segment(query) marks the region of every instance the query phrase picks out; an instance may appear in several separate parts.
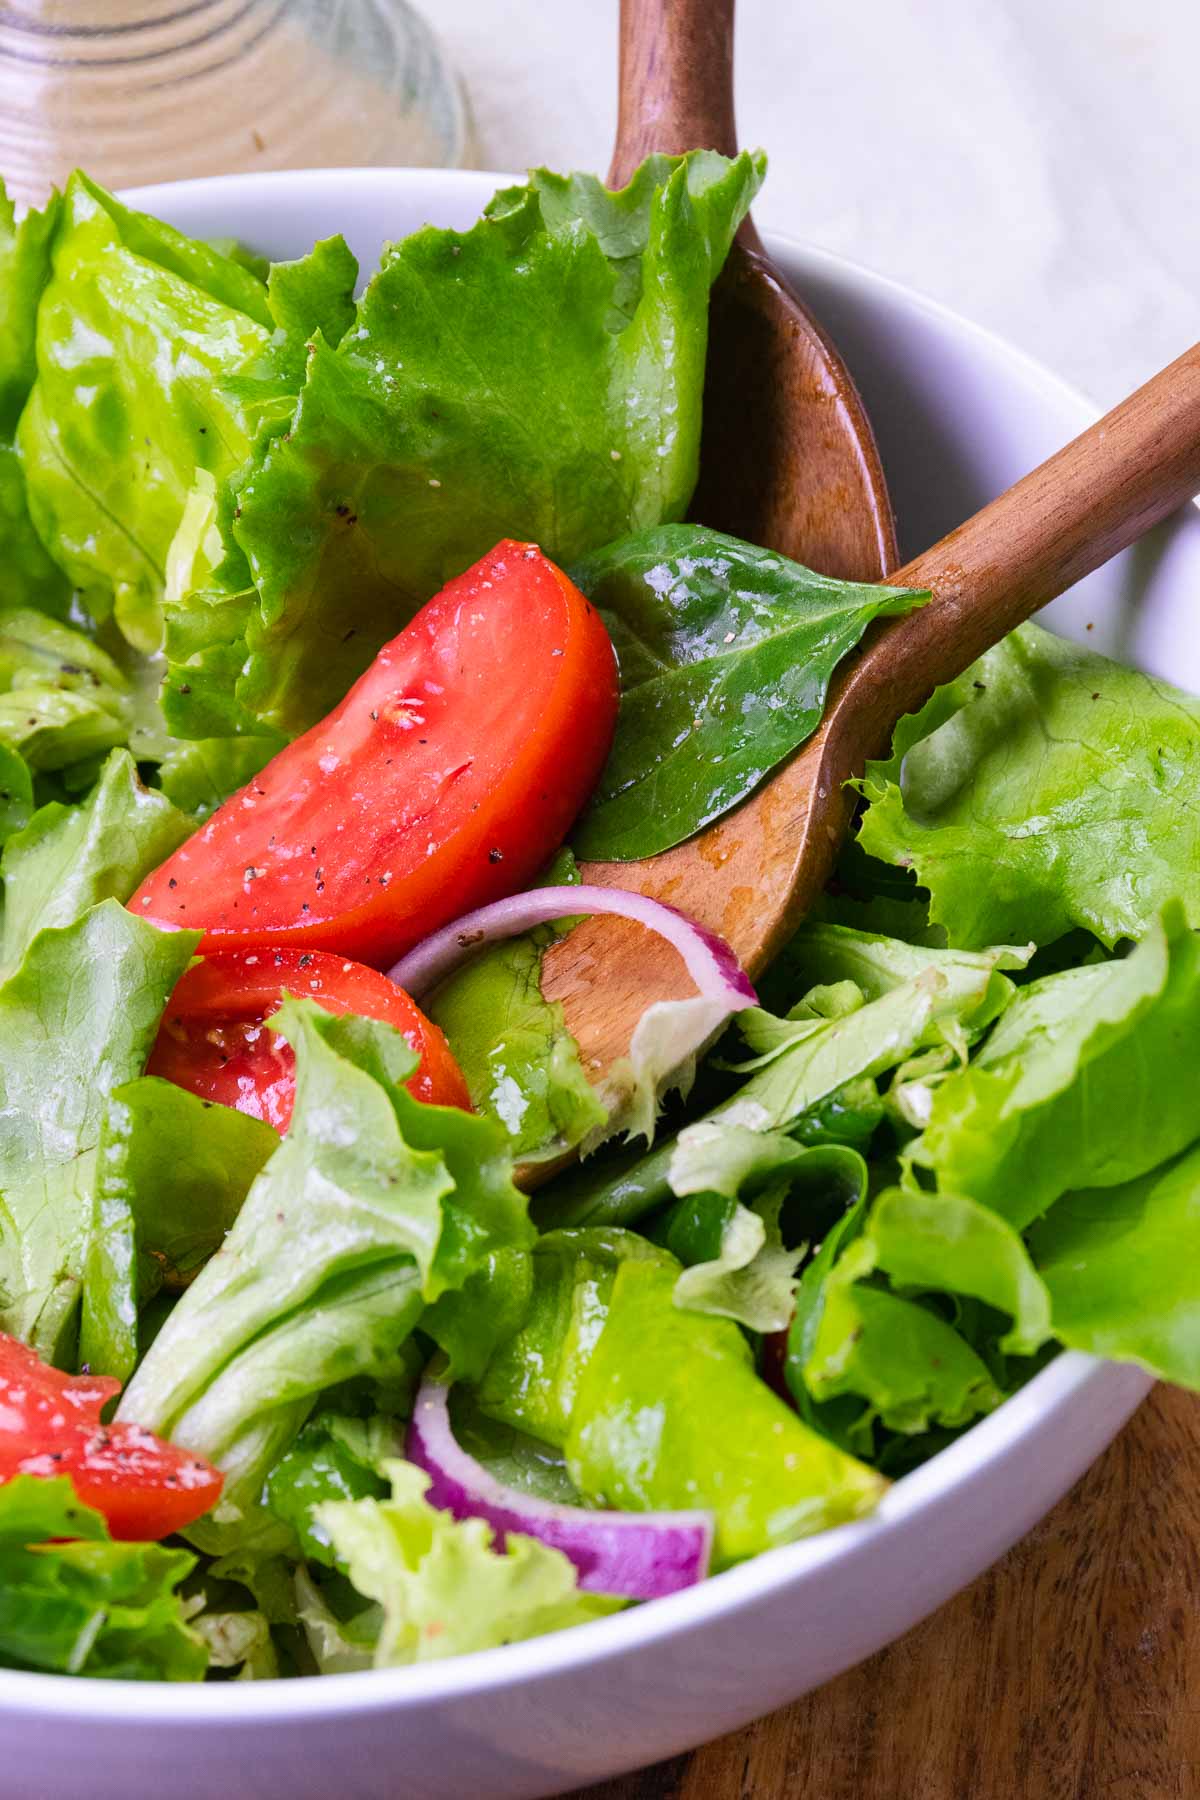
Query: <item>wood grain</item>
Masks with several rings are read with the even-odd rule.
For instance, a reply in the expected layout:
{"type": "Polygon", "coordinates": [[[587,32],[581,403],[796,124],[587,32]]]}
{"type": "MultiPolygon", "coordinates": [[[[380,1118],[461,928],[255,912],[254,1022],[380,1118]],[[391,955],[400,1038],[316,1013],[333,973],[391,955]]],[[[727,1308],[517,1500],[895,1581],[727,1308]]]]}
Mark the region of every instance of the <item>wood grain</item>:
{"type": "Polygon", "coordinates": [[[587,1791],[590,1800],[1190,1800],[1200,1794],[1200,1398],[1160,1386],[1105,1455],[1035,1531],[969,1589],[889,1649],[806,1699],[696,1753],[587,1791]]]}

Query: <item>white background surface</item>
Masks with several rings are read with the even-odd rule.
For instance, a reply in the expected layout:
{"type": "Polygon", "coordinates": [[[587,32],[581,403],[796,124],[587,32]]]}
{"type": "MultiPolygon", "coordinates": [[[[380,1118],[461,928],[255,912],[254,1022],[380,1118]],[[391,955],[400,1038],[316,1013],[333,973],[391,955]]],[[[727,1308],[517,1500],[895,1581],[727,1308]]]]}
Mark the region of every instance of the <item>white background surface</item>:
{"type": "MultiPolygon", "coordinates": [[[[1200,152],[1200,0],[739,0],[737,102],[742,141],[768,149],[772,168],[755,213],[760,223],[810,239],[923,289],[1029,350],[1101,403],[1114,401],[1200,336],[1200,215],[1196,178],[1200,152]]],[[[532,162],[605,170],[615,122],[617,0],[421,0],[467,83],[477,127],[480,166],[519,169],[532,162]]]]}

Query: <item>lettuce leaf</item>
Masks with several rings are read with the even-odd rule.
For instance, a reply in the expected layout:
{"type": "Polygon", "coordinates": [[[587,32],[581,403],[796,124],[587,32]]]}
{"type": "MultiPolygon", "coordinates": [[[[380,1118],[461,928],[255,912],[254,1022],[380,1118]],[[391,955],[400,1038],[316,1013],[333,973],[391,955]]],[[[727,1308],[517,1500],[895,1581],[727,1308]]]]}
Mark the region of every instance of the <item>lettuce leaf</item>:
{"type": "Polygon", "coordinates": [[[925,1305],[835,1273],[825,1284],[823,1303],[803,1375],[808,1392],[819,1405],[852,1394],[866,1405],[853,1427],[851,1440],[861,1455],[873,1454],[872,1429],[876,1417],[888,1429],[911,1435],[937,1425],[954,1428],[995,1407],[1003,1397],[986,1363],[950,1324],[925,1305]]]}
{"type": "Polygon", "coordinates": [[[474,1394],[481,1413],[559,1449],[565,1443],[583,1369],[595,1348],[617,1272],[625,1260],[650,1260],[677,1271],[674,1257],[631,1231],[594,1228],[545,1232],[537,1241],[532,1252],[533,1288],[527,1315],[519,1330],[498,1346],[474,1394]]]}
{"type": "Polygon", "coordinates": [[[574,829],[576,854],[592,860],[635,860],[669,849],[738,804],[770,770],[810,736],[820,719],[831,674],[874,618],[908,611],[928,597],[898,589],[831,580],[776,554],[700,526],[668,523],[625,537],[575,564],[571,575],[597,607],[612,637],[621,669],[621,704],[613,750],[587,810],[574,829]]]}
{"type": "Polygon", "coordinates": [[[98,618],[112,612],[124,636],[141,651],[156,651],[162,638],[161,604],[168,550],[199,467],[221,480],[243,462],[263,414],[285,402],[295,385],[271,355],[274,320],[262,282],[219,252],[124,206],[78,171],[68,183],[52,245],[52,273],[39,304],[36,337],[37,376],[20,422],[17,439],[37,532],[98,618]]]}
{"type": "Polygon", "coordinates": [[[677,1141],[668,1177],[681,1202],[666,1216],[662,1240],[686,1265],[675,1287],[675,1305],[731,1319],[757,1332],[786,1330],[792,1318],[797,1268],[812,1238],[822,1236],[824,1220],[858,1199],[866,1189],[867,1167],[859,1153],[845,1146],[807,1148],[783,1132],[754,1132],[743,1126],[713,1121],[685,1128],[677,1141]],[[718,1227],[713,1243],[710,1221],[718,1227]]]}
{"type": "Polygon", "coordinates": [[[97,1677],[154,1680],[199,1680],[205,1672],[209,1656],[200,1638],[188,1627],[177,1589],[196,1561],[188,1552],[155,1544],[112,1542],[102,1516],[79,1502],[69,1479],[19,1475],[0,1485],[0,1664],[9,1667],[97,1677]]]}
{"type": "Polygon", "coordinates": [[[933,1091],[928,1126],[908,1152],[913,1162],[935,1174],[939,1187],[991,1207],[1021,1230],[1070,1188],[1119,1185],[1148,1171],[1200,1137],[1189,1071],[1200,1067],[1200,942],[1187,924],[1182,905],[1172,903],[1128,958],[1049,975],[1023,988],[968,1066],[945,1077],[933,1091]]]}
{"type": "Polygon", "coordinates": [[[425,1006],[427,1013],[444,1031],[465,1078],[474,1106],[500,1121],[509,1136],[514,1157],[527,1161],[549,1159],[573,1147],[607,1122],[606,1110],[586,1079],[576,1042],[565,1024],[561,1005],[543,998],[540,981],[543,951],[552,934],[539,931],[490,947],[443,982],[425,1006]]]}
{"type": "Polygon", "coordinates": [[[481,1519],[456,1520],[424,1499],[429,1476],[396,1457],[381,1465],[392,1487],[389,1499],[327,1500],[316,1507],[315,1516],[346,1565],[356,1590],[382,1610],[373,1663],[380,1668],[420,1663],[527,1639],[610,1614],[624,1603],[606,1596],[579,1593],[575,1568],[562,1553],[531,1538],[510,1534],[502,1552],[493,1547],[491,1527],[481,1519]]]}
{"type": "Polygon", "coordinates": [[[267,1477],[266,1496],[271,1512],[291,1526],[305,1558],[331,1568],[337,1562],[328,1532],[314,1515],[314,1509],[325,1501],[384,1497],[388,1484],[377,1471],[381,1459],[398,1451],[403,1441],[401,1424],[377,1415],[369,1428],[359,1420],[325,1412],[307,1423],[285,1455],[274,1466],[267,1477]]]}
{"type": "Polygon", "coordinates": [[[180,1299],[127,1388],[119,1412],[207,1456],[225,1470],[226,1485],[211,1533],[202,1523],[189,1534],[204,1547],[225,1547],[245,1526],[268,1470],[291,1444],[322,1390],[358,1376],[383,1381],[406,1374],[407,1341],[427,1302],[464,1284],[499,1246],[525,1247],[531,1235],[498,1127],[460,1110],[419,1105],[404,1087],[416,1057],[398,1032],[378,1022],[328,1015],[310,1001],[287,1001],[272,1022],[296,1051],[296,1105],[289,1132],[252,1185],[220,1255],[209,1262],[180,1299]]]}
{"type": "Polygon", "coordinates": [[[93,1167],[107,1093],[142,1072],[166,999],[192,956],[198,933],[164,933],[130,915],[115,899],[107,899],[70,925],[44,928],[31,940],[19,966],[0,987],[0,1328],[27,1341],[52,1360],[68,1358],[90,1226],[93,1167]]]}
{"type": "Polygon", "coordinates": [[[287,433],[267,440],[241,491],[235,530],[262,598],[247,621],[248,660],[237,691],[248,713],[291,735],[317,720],[424,601],[503,536],[537,540],[554,559],[567,563],[632,529],[682,516],[696,479],[709,289],[762,176],[763,159],[699,152],[683,159],[652,157],[619,194],[592,177],[533,173],[526,185],[498,193],[477,225],[464,233],[426,227],[388,250],[336,352],[317,338],[301,399],[287,433]]]}
{"type": "Polygon", "coordinates": [[[674,1297],[681,1266],[671,1253],[628,1231],[595,1228],[549,1232],[534,1246],[534,1298],[524,1327],[498,1350],[472,1397],[482,1415],[565,1452],[568,1478],[588,1503],[638,1509],[710,1506],[717,1517],[719,1558],[728,1561],[869,1509],[882,1487],[877,1478],[808,1430],[757,1376],[746,1341],[731,1320],[680,1309],[674,1297]]]}
{"type": "Polygon", "coordinates": [[[813,1011],[810,995],[815,986],[852,982],[867,1002],[877,1000],[919,977],[926,969],[935,968],[947,983],[932,1039],[951,1043],[960,1056],[965,1056],[967,1045],[1006,1009],[1015,992],[1009,972],[1025,969],[1036,946],[994,945],[975,953],[916,944],[832,923],[813,922],[803,925],[784,948],[771,971],[772,989],[787,988],[803,997],[787,1016],[803,1018],[813,1011]]]}
{"type": "MultiPolygon", "coordinates": [[[[1013,953],[1004,949],[944,968],[937,965],[937,953],[896,945],[898,965],[915,955],[919,973],[907,974],[869,1003],[859,1004],[843,991],[832,1015],[801,1004],[796,1019],[782,1019],[756,1008],[737,1014],[736,1027],[759,1053],[746,1067],[748,1079],[706,1116],[711,1121],[742,1125],[756,1132],[785,1130],[803,1135],[806,1118],[856,1083],[894,1069],[930,1041],[941,1042],[955,1020],[972,1017],[1003,989],[996,988],[996,965],[1013,953]]],[[[539,1221],[561,1226],[628,1225],[671,1198],[670,1169],[675,1145],[669,1140],[640,1157],[597,1162],[554,1184],[538,1202],[539,1221]]]]}
{"type": "Polygon", "coordinates": [[[19,752],[34,771],[58,771],[129,742],[134,728],[130,683],[116,662],[84,633],[25,607],[0,613],[0,740],[19,752]]]}
{"type": "Polygon", "coordinates": [[[811,1430],[756,1374],[750,1350],[738,1327],[729,1320],[681,1310],[673,1304],[676,1266],[629,1258],[616,1270],[602,1330],[580,1377],[565,1448],[570,1478],[592,1504],[642,1510],[706,1507],[713,1512],[716,1531],[714,1556],[717,1567],[861,1515],[874,1507],[885,1485],[877,1474],[811,1430]]]}
{"type": "Polygon", "coordinates": [[[1166,1380],[1200,1389],[1200,1307],[1196,1279],[1200,1246],[1200,1150],[1193,1149],[1166,1165],[1116,1186],[1075,1191],[1065,1195],[1029,1234],[1030,1253],[1049,1295],[1055,1335],[1067,1346],[1123,1361],[1134,1361],[1166,1380]]]}
{"type": "Polygon", "coordinates": [[[193,824],[162,795],[141,785],[132,757],[122,749],[111,752],[86,802],[70,807],[53,802],[38,810],[26,828],[7,842],[0,865],[5,891],[0,967],[16,967],[38,930],[68,925],[105,898],[126,902],[143,878],[188,837],[193,824]]]}
{"type": "Polygon", "coordinates": [[[85,1262],[79,1357],[94,1373],[128,1379],[138,1356],[138,1310],[164,1286],[183,1288],[221,1244],[233,1225],[250,1184],[279,1144],[277,1133],[258,1119],[210,1102],[157,1077],[142,1077],[113,1089],[105,1105],[95,1166],[90,1232],[85,1262]]]}
{"type": "Polygon", "coordinates": [[[1033,1355],[1053,1334],[1050,1297],[1018,1233],[998,1213],[960,1196],[896,1187],[879,1194],[855,1250],[855,1265],[862,1274],[878,1268],[903,1288],[966,1295],[1010,1316],[1013,1328],[998,1344],[1002,1351],[1017,1355],[1033,1355]]]}
{"type": "Polygon", "coordinates": [[[37,305],[50,274],[50,247],[59,217],[60,197],[53,193],[45,209],[29,209],[18,224],[13,204],[0,180],[0,314],[4,327],[0,337],[0,570],[0,609],[27,605],[62,617],[69,601],[69,583],[46,552],[29,516],[25,479],[13,443],[19,417],[36,375],[35,338],[37,305]]]}
{"type": "Polygon", "coordinates": [[[1189,924],[1200,927],[1200,702],[1161,681],[1028,625],[1013,633],[897,728],[891,759],[871,765],[862,786],[868,802],[859,837],[865,851],[914,872],[930,894],[930,918],[946,929],[951,943],[972,948],[1004,940],[1052,942],[1073,927],[1084,927],[1109,947],[1122,938],[1139,938],[1168,899],[1181,898],[1189,924]]]}
{"type": "Polygon", "coordinates": [[[25,479],[16,448],[0,436],[0,569],[0,608],[29,607],[61,618],[69,606],[70,588],[66,578],[43,546],[30,517],[25,479]]]}
{"type": "Polygon", "coordinates": [[[177,808],[190,815],[193,823],[204,820],[227,798],[249,782],[275,753],[279,746],[274,738],[255,737],[243,738],[211,738],[182,743],[173,742],[159,764],[154,776],[158,787],[177,808]]]}

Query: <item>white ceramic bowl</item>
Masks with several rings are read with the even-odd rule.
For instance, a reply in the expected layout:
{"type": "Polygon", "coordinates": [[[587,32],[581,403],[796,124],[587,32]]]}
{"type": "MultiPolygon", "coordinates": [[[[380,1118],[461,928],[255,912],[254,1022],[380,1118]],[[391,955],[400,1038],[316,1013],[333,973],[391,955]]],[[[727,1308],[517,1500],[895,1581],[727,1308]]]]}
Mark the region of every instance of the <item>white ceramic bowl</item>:
{"type": "MultiPolygon", "coordinates": [[[[0,1792],[9,1800],[68,1794],[131,1800],[169,1790],[174,1800],[289,1796],[287,1800],[452,1800],[549,1795],[666,1757],[739,1726],[832,1677],[908,1629],[998,1558],[1068,1489],[1125,1421],[1151,1384],[1142,1372],[1066,1353],[959,1442],[892,1488],[873,1518],[771,1553],[685,1593],[561,1635],[424,1667],[287,1683],[186,1686],[127,1684],[0,1672],[0,1792]]],[[[992,336],[888,280],[787,239],[767,242],[846,353],[876,426],[907,553],[925,546],[1088,424],[1095,411],[1053,376],[992,336]]],[[[315,238],[342,230],[367,269],[384,241],[425,223],[467,226],[500,179],[479,173],[363,170],[222,178],[142,190],[135,200],[194,234],[235,235],[278,258],[301,254],[315,238]]],[[[1091,579],[1052,609],[1057,628],[1200,691],[1200,636],[1194,629],[1200,582],[1200,519],[1192,507],[1150,541],[1091,579]]]]}

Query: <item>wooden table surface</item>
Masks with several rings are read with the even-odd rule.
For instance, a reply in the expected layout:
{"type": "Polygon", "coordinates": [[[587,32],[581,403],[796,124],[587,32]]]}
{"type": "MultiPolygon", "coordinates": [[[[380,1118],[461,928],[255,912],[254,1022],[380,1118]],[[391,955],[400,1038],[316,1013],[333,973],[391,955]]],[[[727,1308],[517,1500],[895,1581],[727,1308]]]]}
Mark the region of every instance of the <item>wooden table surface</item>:
{"type": "Polygon", "coordinates": [[[815,1694],[693,1754],[588,1790],[588,1800],[1196,1800],[1200,1795],[1200,1398],[1159,1387],[1097,1464],[1034,1532],[966,1591],[897,1643],[815,1694]]]}

